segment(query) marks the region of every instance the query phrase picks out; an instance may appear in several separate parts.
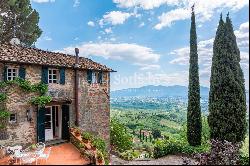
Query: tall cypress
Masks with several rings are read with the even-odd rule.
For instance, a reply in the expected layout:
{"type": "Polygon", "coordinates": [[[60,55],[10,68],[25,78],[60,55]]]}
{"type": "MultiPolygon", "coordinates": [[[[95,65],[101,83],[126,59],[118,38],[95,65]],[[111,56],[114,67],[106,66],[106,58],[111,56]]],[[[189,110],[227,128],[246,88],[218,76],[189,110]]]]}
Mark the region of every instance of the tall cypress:
{"type": "Polygon", "coordinates": [[[200,99],[200,95],[199,74],[198,59],[197,46],[197,42],[196,25],[195,20],[194,5],[192,8],[191,24],[190,37],[190,58],[189,63],[190,61],[189,74],[189,83],[188,98],[187,119],[187,138],[190,145],[194,146],[201,145],[201,137],[202,125],[201,116],[200,99]]]}
{"type": "Polygon", "coordinates": [[[228,15],[225,23],[223,20],[221,14],[219,25],[217,30],[213,48],[213,53],[211,73],[210,83],[209,104],[209,112],[208,121],[211,131],[211,139],[226,140],[234,143],[243,141],[245,137],[246,129],[246,98],[245,91],[244,78],[242,70],[240,66],[240,52],[237,44],[232,25],[231,20],[228,15]]]}

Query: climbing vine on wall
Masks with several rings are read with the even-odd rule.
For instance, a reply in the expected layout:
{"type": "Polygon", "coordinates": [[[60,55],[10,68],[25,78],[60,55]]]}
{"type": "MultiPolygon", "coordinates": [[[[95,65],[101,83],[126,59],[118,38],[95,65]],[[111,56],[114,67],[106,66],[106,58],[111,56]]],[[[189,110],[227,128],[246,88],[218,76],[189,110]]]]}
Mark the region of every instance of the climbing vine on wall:
{"type": "Polygon", "coordinates": [[[5,119],[7,119],[10,115],[11,114],[7,111],[3,109],[0,109],[0,129],[5,129],[6,127],[5,122],[4,124],[5,119]]]}
{"type": "MultiPolygon", "coordinates": [[[[28,92],[38,92],[41,96],[36,97],[32,98],[30,102],[33,104],[41,106],[44,106],[52,100],[51,96],[46,96],[45,94],[47,93],[48,89],[48,85],[47,85],[43,83],[33,84],[33,85],[28,81],[21,78],[16,78],[15,80],[7,81],[0,82],[0,88],[3,88],[12,85],[17,85],[25,91],[28,92]]],[[[0,93],[0,102],[6,100],[7,97],[5,93],[0,93]]]]}
{"type": "Polygon", "coordinates": [[[7,95],[4,93],[0,93],[0,102],[2,102],[6,100],[7,99],[7,95]]]}
{"type": "Polygon", "coordinates": [[[49,96],[40,96],[38,97],[32,98],[31,101],[32,104],[42,106],[40,107],[44,107],[47,103],[51,102],[52,98],[49,96]]]}

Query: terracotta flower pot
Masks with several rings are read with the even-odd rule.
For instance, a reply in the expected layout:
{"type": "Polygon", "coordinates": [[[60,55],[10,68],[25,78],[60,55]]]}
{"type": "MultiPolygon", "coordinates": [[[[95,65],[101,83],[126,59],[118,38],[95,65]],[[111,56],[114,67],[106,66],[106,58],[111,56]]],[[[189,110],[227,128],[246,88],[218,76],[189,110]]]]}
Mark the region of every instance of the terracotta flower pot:
{"type": "Polygon", "coordinates": [[[86,145],[89,141],[89,140],[82,138],[82,140],[86,145]]]}
{"type": "Polygon", "coordinates": [[[94,151],[96,150],[96,147],[94,146],[93,145],[91,149],[94,151]]]}
{"type": "Polygon", "coordinates": [[[71,134],[74,130],[73,128],[70,128],[70,129],[71,134]]]}
{"type": "Polygon", "coordinates": [[[82,136],[81,135],[81,133],[79,132],[77,132],[75,133],[76,137],[82,136]]]}
{"type": "Polygon", "coordinates": [[[99,163],[103,163],[103,159],[98,159],[97,162],[99,163]]]}

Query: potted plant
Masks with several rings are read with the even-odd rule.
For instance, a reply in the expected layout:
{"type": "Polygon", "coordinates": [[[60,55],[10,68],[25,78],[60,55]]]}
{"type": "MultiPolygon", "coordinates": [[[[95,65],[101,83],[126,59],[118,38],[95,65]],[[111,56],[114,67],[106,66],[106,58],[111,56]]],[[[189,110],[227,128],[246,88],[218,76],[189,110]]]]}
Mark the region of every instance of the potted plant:
{"type": "Polygon", "coordinates": [[[85,156],[89,159],[91,164],[95,164],[95,156],[93,152],[88,150],[86,150],[84,154],[84,156],[85,156]]]}
{"type": "Polygon", "coordinates": [[[96,146],[94,145],[92,145],[91,148],[93,151],[96,151],[96,146]]]}
{"type": "Polygon", "coordinates": [[[81,134],[79,130],[76,130],[75,133],[76,137],[82,136],[81,135],[81,134]]]}
{"type": "Polygon", "coordinates": [[[82,135],[82,141],[85,143],[87,143],[92,140],[93,136],[89,133],[88,132],[84,132],[82,135]]]}
{"type": "Polygon", "coordinates": [[[34,144],[33,143],[30,147],[31,150],[35,150],[36,149],[36,145],[34,144]]]}
{"type": "Polygon", "coordinates": [[[99,151],[97,151],[97,163],[103,163],[104,157],[103,159],[103,154],[99,151]]]}
{"type": "Polygon", "coordinates": [[[70,132],[73,133],[74,132],[74,128],[70,128],[70,132]]]}
{"type": "Polygon", "coordinates": [[[92,143],[92,146],[96,147],[98,150],[105,151],[106,147],[106,144],[104,140],[98,137],[94,139],[92,143]]]}

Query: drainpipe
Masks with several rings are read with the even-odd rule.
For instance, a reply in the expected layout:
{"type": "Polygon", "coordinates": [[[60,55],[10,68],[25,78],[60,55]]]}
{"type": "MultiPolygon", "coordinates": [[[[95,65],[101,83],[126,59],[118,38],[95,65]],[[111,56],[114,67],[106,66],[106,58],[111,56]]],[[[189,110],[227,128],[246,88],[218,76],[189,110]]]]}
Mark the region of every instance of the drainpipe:
{"type": "Polygon", "coordinates": [[[75,111],[76,115],[75,119],[76,117],[75,124],[77,126],[79,126],[79,70],[78,72],[79,64],[79,49],[77,48],[75,48],[75,52],[76,56],[75,61],[75,111]]]}

